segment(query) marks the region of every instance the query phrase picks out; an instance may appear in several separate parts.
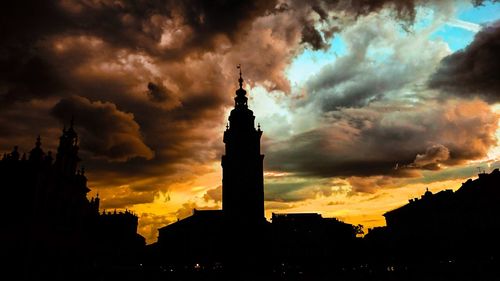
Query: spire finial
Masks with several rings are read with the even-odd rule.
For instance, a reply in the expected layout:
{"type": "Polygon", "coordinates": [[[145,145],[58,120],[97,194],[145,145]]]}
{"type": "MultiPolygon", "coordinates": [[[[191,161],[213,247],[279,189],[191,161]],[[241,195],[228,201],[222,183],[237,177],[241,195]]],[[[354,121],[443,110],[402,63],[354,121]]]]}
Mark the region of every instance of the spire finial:
{"type": "Polygon", "coordinates": [[[72,115],[70,123],[70,128],[73,128],[74,122],[74,115],[72,115]]]}
{"type": "Polygon", "coordinates": [[[242,87],[243,81],[241,68],[241,64],[238,64],[237,67],[238,70],[239,68],[239,77],[240,75],[238,82],[239,80],[240,90],[242,87]]]}

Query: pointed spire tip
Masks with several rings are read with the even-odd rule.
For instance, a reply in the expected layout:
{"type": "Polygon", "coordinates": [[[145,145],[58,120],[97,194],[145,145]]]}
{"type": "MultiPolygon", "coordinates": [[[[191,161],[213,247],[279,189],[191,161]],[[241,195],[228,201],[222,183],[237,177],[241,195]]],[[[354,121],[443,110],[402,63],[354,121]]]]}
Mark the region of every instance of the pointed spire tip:
{"type": "Polygon", "coordinates": [[[240,90],[242,87],[243,81],[241,68],[241,64],[238,64],[237,67],[238,70],[239,68],[239,77],[238,82],[239,80],[240,90]]]}

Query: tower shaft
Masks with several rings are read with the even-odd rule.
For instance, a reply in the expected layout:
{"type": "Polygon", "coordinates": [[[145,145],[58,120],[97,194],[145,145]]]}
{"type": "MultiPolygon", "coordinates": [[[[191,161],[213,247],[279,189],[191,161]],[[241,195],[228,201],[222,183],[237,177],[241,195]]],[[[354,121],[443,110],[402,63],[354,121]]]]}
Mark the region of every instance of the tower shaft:
{"type": "Polygon", "coordinates": [[[263,156],[260,151],[260,141],[262,134],[260,128],[256,129],[254,123],[255,117],[247,105],[246,91],[242,87],[242,79],[240,75],[240,88],[236,91],[235,106],[229,117],[229,125],[224,133],[225,153],[222,157],[223,178],[222,183],[222,205],[224,213],[231,218],[248,221],[259,221],[264,220],[264,192],[263,169],[263,156]]]}

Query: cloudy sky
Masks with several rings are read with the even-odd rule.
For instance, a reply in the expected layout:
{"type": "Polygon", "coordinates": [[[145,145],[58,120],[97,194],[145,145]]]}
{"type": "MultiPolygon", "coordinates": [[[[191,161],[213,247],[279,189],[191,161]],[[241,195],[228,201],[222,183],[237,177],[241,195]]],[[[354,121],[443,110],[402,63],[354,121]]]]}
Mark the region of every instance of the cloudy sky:
{"type": "Polygon", "coordinates": [[[348,0],[176,1],[39,0],[35,1],[11,1],[0,10],[0,152],[9,152],[15,144],[23,151],[29,151],[40,133],[45,151],[55,150],[62,127],[74,116],[81,143],[80,154],[86,169],[92,196],[99,192],[104,209],[133,209],[140,217],[139,232],[151,242],[156,240],[158,228],[191,214],[193,208],[221,208],[221,175],[220,158],[223,152],[222,135],[237,86],[237,63],[242,65],[250,105],[264,131],[262,146],[264,152],[266,212],[268,218],[272,212],[317,212],[368,228],[384,224],[382,214],[429,190],[456,189],[468,178],[476,176],[478,169],[487,171],[500,166],[500,128],[500,1],[406,0],[348,0]]]}

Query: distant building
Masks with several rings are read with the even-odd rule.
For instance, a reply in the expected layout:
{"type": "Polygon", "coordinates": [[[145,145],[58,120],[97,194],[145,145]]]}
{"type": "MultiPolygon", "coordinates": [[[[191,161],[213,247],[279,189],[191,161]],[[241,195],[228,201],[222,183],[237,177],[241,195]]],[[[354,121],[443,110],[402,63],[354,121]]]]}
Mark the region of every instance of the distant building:
{"type": "Polygon", "coordinates": [[[486,257],[500,248],[500,242],[496,236],[500,231],[500,169],[495,169],[489,174],[481,172],[475,180],[469,179],[456,191],[444,190],[434,194],[427,190],[421,198],[410,199],[408,204],[384,214],[386,221],[387,227],[379,229],[367,238],[373,238],[379,242],[383,240],[394,248],[395,253],[410,246],[412,250],[407,253],[408,257],[412,255],[418,257],[431,254],[435,257],[445,253],[449,256],[460,256],[470,252],[476,259],[482,255],[486,257]]]}
{"type": "Polygon", "coordinates": [[[227,223],[221,210],[198,210],[194,209],[193,215],[159,229],[159,235],[158,244],[160,247],[162,257],[167,259],[168,262],[185,261],[199,262],[201,261],[214,260],[221,261],[225,250],[222,245],[227,242],[227,223]]]}
{"type": "Polygon", "coordinates": [[[448,222],[450,221],[453,214],[450,212],[452,201],[454,194],[452,190],[444,190],[434,194],[428,190],[419,198],[410,199],[408,204],[384,214],[388,228],[390,228],[393,233],[397,233],[400,237],[404,236],[419,235],[422,231],[428,234],[443,225],[443,221],[448,222]],[[418,231],[414,229],[418,227],[418,231]]]}
{"type": "Polygon", "coordinates": [[[490,234],[492,230],[496,229],[500,230],[500,189],[498,185],[500,181],[500,173],[498,169],[494,169],[490,174],[481,173],[476,180],[468,179],[455,193],[451,190],[444,190],[434,194],[428,190],[419,198],[410,199],[408,204],[384,214],[387,226],[392,232],[405,236],[410,235],[417,235],[423,232],[430,234],[433,232],[446,233],[453,233],[453,235],[463,234],[467,231],[481,232],[485,235],[490,234]]]}
{"type": "Polygon", "coordinates": [[[357,229],[350,224],[345,223],[335,218],[323,218],[321,214],[315,213],[283,213],[279,214],[273,213],[271,218],[274,230],[278,233],[284,234],[279,236],[286,239],[286,235],[293,235],[299,237],[308,238],[304,236],[318,237],[320,236],[326,239],[344,239],[355,238],[357,234],[357,229]]]}
{"type": "Polygon", "coordinates": [[[5,214],[0,239],[4,245],[9,259],[15,260],[16,256],[21,259],[33,259],[37,257],[38,261],[32,260],[32,262],[43,264],[49,261],[56,263],[63,262],[71,256],[75,263],[108,258],[120,253],[124,256],[138,253],[145,244],[144,238],[137,233],[138,217],[130,212],[99,213],[100,198],[98,196],[88,199],[87,194],[90,190],[87,185],[84,167],[78,168],[81,160],[78,155],[79,145],[72,121],[70,127],[63,129],[55,158],[50,151],[46,152],[42,149],[42,141],[40,136],[36,139],[35,146],[29,153],[21,156],[17,145],[11,153],[5,153],[0,163],[0,176],[2,191],[5,199],[0,206],[0,213],[5,214]]]}
{"type": "Polygon", "coordinates": [[[99,213],[99,197],[87,199],[87,194],[90,190],[87,186],[87,179],[83,168],[77,169],[80,161],[78,154],[78,137],[72,125],[67,129],[63,129],[55,159],[49,150],[46,154],[43,150],[40,136],[36,139],[35,146],[26,157],[25,153],[21,158],[17,145],[11,153],[5,154],[0,162],[0,176],[5,195],[13,200],[7,200],[1,206],[3,213],[12,210],[18,210],[15,215],[8,217],[9,223],[23,225],[37,224],[54,228],[63,227],[67,229],[80,230],[88,225],[99,213]],[[24,203],[20,209],[20,201],[24,203]]]}

